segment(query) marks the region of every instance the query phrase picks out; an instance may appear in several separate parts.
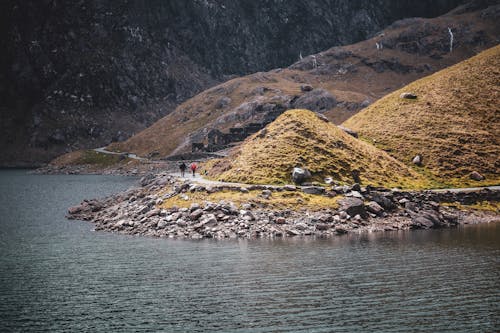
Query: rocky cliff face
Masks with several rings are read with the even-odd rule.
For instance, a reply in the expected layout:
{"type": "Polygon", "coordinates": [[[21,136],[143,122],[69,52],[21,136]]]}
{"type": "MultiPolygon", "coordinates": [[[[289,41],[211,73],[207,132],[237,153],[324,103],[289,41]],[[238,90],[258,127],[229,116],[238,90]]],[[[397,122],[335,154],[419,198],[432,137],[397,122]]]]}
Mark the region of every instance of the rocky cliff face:
{"type": "Polygon", "coordinates": [[[98,146],[117,140],[122,140],[174,109],[176,105],[204,89],[232,76],[288,65],[303,56],[337,45],[350,43],[364,39],[399,18],[415,16],[437,16],[463,1],[457,0],[390,1],[386,0],[311,0],[306,2],[273,0],[239,1],[182,0],[164,1],[138,1],[85,0],[66,2],[52,0],[28,1],[4,1],[0,3],[1,20],[0,41],[3,52],[0,62],[0,128],[2,132],[0,165],[29,165],[47,161],[58,154],[80,148],[98,146]]]}

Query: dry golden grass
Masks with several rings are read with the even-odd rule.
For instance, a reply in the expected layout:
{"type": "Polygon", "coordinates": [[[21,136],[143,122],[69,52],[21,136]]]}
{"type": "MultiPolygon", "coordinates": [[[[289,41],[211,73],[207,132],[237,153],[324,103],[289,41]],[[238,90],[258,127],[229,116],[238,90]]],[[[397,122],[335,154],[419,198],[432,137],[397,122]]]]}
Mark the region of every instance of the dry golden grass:
{"type": "Polygon", "coordinates": [[[459,202],[449,203],[442,203],[443,205],[452,207],[465,211],[484,211],[491,212],[500,213],[500,202],[490,201],[481,201],[470,205],[466,205],[458,203],[459,202]]]}
{"type": "Polygon", "coordinates": [[[296,191],[273,192],[271,196],[267,199],[260,196],[261,191],[250,191],[246,193],[235,191],[223,191],[208,194],[204,192],[187,193],[183,195],[177,195],[164,201],[160,207],[167,209],[174,207],[183,208],[190,207],[191,203],[214,202],[218,202],[222,201],[231,202],[239,207],[243,204],[252,203],[258,207],[277,210],[294,209],[299,205],[301,209],[306,209],[311,211],[315,211],[327,208],[333,209],[338,207],[337,201],[339,197],[330,197],[308,194],[296,191]]]}
{"type": "MultiPolygon", "coordinates": [[[[162,156],[190,151],[191,147],[190,137],[194,132],[201,135],[193,141],[198,142],[204,130],[215,128],[224,131],[230,127],[244,125],[251,122],[259,121],[258,114],[242,117],[224,118],[225,116],[239,113],[238,108],[242,103],[262,98],[262,103],[271,101],[275,95],[299,96],[303,94],[299,87],[304,84],[309,84],[316,88],[326,89],[334,95],[338,102],[337,106],[324,113],[334,123],[340,124],[356,112],[348,105],[360,104],[366,100],[373,101],[417,79],[474,55],[475,49],[466,44],[458,45],[452,53],[445,54],[441,59],[417,53],[409,53],[399,48],[386,48],[381,52],[376,49],[375,43],[380,40],[376,37],[351,45],[326,50],[316,55],[320,65],[318,69],[313,68],[300,70],[289,68],[253,74],[231,80],[198,94],[177,107],[173,112],[146,129],[124,142],[114,143],[107,148],[117,151],[132,152],[144,157],[155,150],[162,156]],[[407,71],[388,70],[376,71],[365,63],[391,63],[395,61],[403,67],[413,68],[407,71]],[[230,98],[231,102],[225,109],[216,108],[218,100],[224,97],[230,98]],[[350,54],[343,58],[336,58],[335,53],[350,54]],[[256,89],[268,89],[264,94],[257,93],[256,89]],[[342,71],[344,67],[352,69],[342,71]]],[[[440,39],[450,26],[468,26],[470,37],[480,33],[490,40],[496,40],[497,30],[490,20],[482,18],[478,12],[459,15],[450,15],[429,19],[419,19],[419,26],[398,26],[389,28],[384,31],[385,40],[396,39],[410,31],[422,29],[423,38],[440,39]],[[428,26],[434,27],[430,33],[428,26]]]]}
{"type": "Polygon", "coordinates": [[[316,113],[306,110],[290,110],[281,115],[278,119],[266,127],[264,136],[261,131],[247,139],[241,146],[237,148],[226,158],[209,162],[205,167],[209,170],[209,176],[222,181],[249,183],[278,184],[291,182],[291,173],[294,167],[303,167],[310,170],[315,181],[322,182],[325,177],[331,177],[335,180],[345,183],[353,183],[352,170],[359,170],[362,184],[367,185],[413,188],[420,188],[429,186],[426,179],[391,157],[384,152],[366,143],[349,136],[332,123],[319,118],[316,113]]]}
{"type": "Polygon", "coordinates": [[[59,166],[66,165],[86,165],[98,167],[100,168],[112,166],[120,164],[125,164],[131,160],[127,157],[122,157],[118,155],[105,154],[97,152],[93,150],[80,150],[65,154],[57,158],[50,163],[53,165],[59,166]]]}
{"type": "Polygon", "coordinates": [[[500,184],[500,65],[500,45],[461,63],[417,81],[383,98],[348,120],[344,125],[357,131],[367,140],[373,142],[379,147],[388,151],[390,155],[410,166],[413,158],[416,154],[422,154],[424,158],[424,167],[415,169],[433,180],[437,185],[454,187],[500,184]],[[469,179],[471,171],[477,171],[487,178],[480,182],[469,179]],[[415,100],[406,100],[399,97],[402,92],[413,92],[419,97],[415,100]]]}

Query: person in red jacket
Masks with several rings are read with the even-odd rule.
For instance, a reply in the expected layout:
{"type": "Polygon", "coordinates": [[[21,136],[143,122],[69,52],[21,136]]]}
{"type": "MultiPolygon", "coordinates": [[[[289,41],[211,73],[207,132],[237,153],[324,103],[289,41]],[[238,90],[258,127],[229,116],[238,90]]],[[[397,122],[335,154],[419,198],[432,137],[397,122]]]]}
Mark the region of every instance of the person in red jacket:
{"type": "Polygon", "coordinates": [[[197,168],[197,166],[195,162],[193,162],[192,164],[191,162],[190,168],[192,172],[193,176],[194,177],[195,177],[195,173],[197,168]]]}

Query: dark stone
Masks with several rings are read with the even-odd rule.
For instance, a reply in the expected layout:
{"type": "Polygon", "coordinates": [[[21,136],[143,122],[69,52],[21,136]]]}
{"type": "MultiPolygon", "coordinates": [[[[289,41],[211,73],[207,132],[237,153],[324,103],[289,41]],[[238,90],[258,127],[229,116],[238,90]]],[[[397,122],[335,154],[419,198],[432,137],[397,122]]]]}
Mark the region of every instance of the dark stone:
{"type": "Polygon", "coordinates": [[[405,99],[417,99],[417,95],[416,95],[413,93],[407,92],[403,92],[405,93],[400,94],[400,98],[405,99]]]}
{"type": "Polygon", "coordinates": [[[293,169],[291,177],[292,177],[293,182],[297,184],[301,184],[311,177],[311,172],[310,174],[309,170],[296,167],[296,168],[293,169]]]}
{"type": "Polygon", "coordinates": [[[358,198],[350,197],[346,197],[339,202],[341,209],[346,212],[349,216],[353,217],[357,215],[361,215],[364,219],[367,215],[363,200],[362,200],[358,198]]]}
{"type": "Polygon", "coordinates": [[[478,172],[477,171],[473,171],[470,175],[470,178],[473,180],[477,181],[481,181],[485,179],[485,177],[478,172]]]}
{"type": "Polygon", "coordinates": [[[302,188],[303,193],[318,195],[326,193],[325,192],[325,188],[318,186],[311,186],[302,188]]]}
{"type": "Polygon", "coordinates": [[[370,212],[377,215],[382,215],[383,211],[384,213],[384,208],[376,202],[375,201],[371,201],[366,205],[366,209],[370,212]]]}
{"type": "Polygon", "coordinates": [[[194,211],[189,215],[189,216],[191,220],[196,220],[202,216],[203,214],[204,213],[202,209],[198,209],[194,211]]]}
{"type": "Polygon", "coordinates": [[[411,228],[414,229],[421,229],[438,228],[444,226],[445,224],[440,218],[438,213],[437,212],[432,210],[428,210],[423,212],[412,218],[411,228]]]}
{"type": "Polygon", "coordinates": [[[373,201],[377,203],[385,209],[388,210],[392,210],[396,208],[397,207],[395,203],[385,196],[380,194],[373,194],[371,197],[373,201]]]}
{"type": "Polygon", "coordinates": [[[331,93],[324,89],[315,89],[308,92],[297,99],[294,103],[293,107],[300,109],[307,109],[312,111],[321,112],[327,111],[331,109],[336,106],[337,102],[335,98],[331,93]]]}
{"type": "Polygon", "coordinates": [[[313,90],[313,87],[310,85],[301,85],[300,88],[302,92],[308,92],[313,90]]]}
{"type": "Polygon", "coordinates": [[[317,224],[316,225],[316,230],[323,231],[328,230],[330,227],[331,226],[325,223],[319,223],[317,224]]]}
{"type": "Polygon", "coordinates": [[[412,163],[418,166],[422,166],[423,162],[423,157],[419,154],[417,155],[413,158],[412,163]]]}
{"type": "Polygon", "coordinates": [[[358,134],[357,132],[353,130],[340,125],[338,125],[338,128],[345,132],[346,133],[352,136],[353,137],[358,138],[358,134]]]}

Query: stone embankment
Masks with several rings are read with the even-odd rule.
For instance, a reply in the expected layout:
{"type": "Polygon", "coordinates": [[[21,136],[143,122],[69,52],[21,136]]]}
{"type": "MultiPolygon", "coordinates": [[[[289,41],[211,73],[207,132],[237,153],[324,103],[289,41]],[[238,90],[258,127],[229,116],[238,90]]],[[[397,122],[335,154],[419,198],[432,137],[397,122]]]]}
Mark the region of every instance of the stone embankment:
{"type": "Polygon", "coordinates": [[[311,186],[297,187],[292,185],[278,186],[251,185],[245,186],[223,184],[206,186],[177,178],[167,174],[149,175],[141,179],[139,187],[99,200],[85,200],[80,205],[69,208],[67,217],[71,219],[87,220],[95,224],[95,230],[103,230],[128,234],[160,237],[197,239],[202,238],[248,238],[263,237],[312,236],[326,237],[345,233],[452,227],[457,225],[496,221],[500,220],[499,214],[474,211],[462,211],[453,206],[470,204],[485,201],[500,201],[500,191],[482,190],[470,192],[436,192],[432,191],[412,192],[361,187],[357,184],[350,186],[333,186],[328,188],[311,186]],[[222,191],[231,191],[238,192],[259,191],[259,197],[272,201],[274,192],[301,191],[305,193],[323,196],[338,196],[338,207],[327,207],[317,210],[306,210],[297,205],[297,209],[278,210],[250,202],[238,205],[229,201],[192,203],[188,208],[161,208],[164,202],[176,196],[183,198],[197,192],[209,194],[222,191]],[[171,189],[165,193],[165,188],[171,189]]]}

